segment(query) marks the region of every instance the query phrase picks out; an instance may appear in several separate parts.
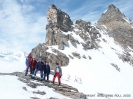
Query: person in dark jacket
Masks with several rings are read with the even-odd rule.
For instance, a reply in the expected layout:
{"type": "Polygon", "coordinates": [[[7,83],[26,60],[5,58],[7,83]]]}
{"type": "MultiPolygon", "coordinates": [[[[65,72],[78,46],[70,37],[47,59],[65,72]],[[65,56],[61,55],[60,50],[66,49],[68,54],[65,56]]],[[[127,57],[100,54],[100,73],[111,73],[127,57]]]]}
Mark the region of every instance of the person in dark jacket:
{"type": "Polygon", "coordinates": [[[36,65],[35,72],[34,70],[34,75],[31,77],[36,77],[36,74],[39,70],[40,72],[40,76],[42,81],[43,79],[43,75],[44,63],[43,63],[41,58],[39,58],[39,60],[36,65]]]}
{"type": "Polygon", "coordinates": [[[35,69],[37,62],[35,59],[34,57],[31,63],[31,74],[34,74],[35,69]]]}
{"type": "Polygon", "coordinates": [[[56,69],[55,67],[54,72],[53,83],[53,85],[56,77],[58,78],[58,84],[60,85],[61,84],[61,80],[60,79],[62,75],[62,70],[58,63],[56,63],[56,69]]]}
{"type": "Polygon", "coordinates": [[[47,63],[49,62],[45,62],[44,73],[44,81],[46,76],[47,76],[47,81],[49,81],[50,68],[49,64],[47,63]]]}

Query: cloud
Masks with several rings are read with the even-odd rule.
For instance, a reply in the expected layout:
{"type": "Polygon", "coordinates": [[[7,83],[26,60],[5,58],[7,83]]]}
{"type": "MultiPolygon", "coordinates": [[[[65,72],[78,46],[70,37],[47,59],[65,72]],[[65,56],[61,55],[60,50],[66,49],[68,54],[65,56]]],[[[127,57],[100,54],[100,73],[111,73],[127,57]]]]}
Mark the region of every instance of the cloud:
{"type": "MultiPolygon", "coordinates": [[[[1,50],[5,49],[16,50],[21,50],[30,51],[33,47],[34,46],[41,42],[44,42],[44,37],[46,32],[45,29],[46,22],[46,18],[45,16],[41,16],[39,13],[35,13],[35,12],[31,10],[33,10],[35,9],[34,6],[30,5],[20,4],[15,0],[4,0],[0,2],[0,5],[2,5],[0,9],[0,42],[0,46],[1,50]]],[[[24,0],[21,0],[21,2],[24,2],[24,0]]]]}
{"type": "Polygon", "coordinates": [[[78,19],[82,19],[86,21],[92,21],[90,22],[95,23],[98,19],[102,13],[101,14],[99,10],[96,10],[102,6],[102,5],[101,1],[93,1],[89,2],[91,1],[87,1],[85,2],[81,5],[80,6],[79,8],[75,9],[74,8],[71,12],[70,10],[70,14],[73,21],[74,19],[74,21],[78,19]]]}

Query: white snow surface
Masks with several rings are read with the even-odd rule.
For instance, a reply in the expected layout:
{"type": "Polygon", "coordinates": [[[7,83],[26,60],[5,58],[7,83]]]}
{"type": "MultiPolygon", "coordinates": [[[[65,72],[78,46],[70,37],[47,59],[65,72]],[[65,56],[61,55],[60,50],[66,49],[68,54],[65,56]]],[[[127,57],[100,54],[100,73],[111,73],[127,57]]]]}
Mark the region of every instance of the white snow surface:
{"type": "MultiPolygon", "coordinates": [[[[87,95],[89,99],[133,99],[133,67],[128,63],[124,62],[117,57],[119,56],[115,53],[123,53],[124,51],[121,46],[120,46],[111,38],[108,35],[104,34],[104,31],[100,31],[102,37],[98,39],[102,42],[98,44],[102,47],[97,50],[95,49],[84,51],[82,46],[81,44],[77,45],[77,48],[73,47],[69,41],[69,47],[65,47],[65,50],[59,50],[64,53],[69,57],[68,55],[72,56],[72,52],[75,52],[80,53],[80,57],[81,56],[85,55],[87,59],[82,58],[78,59],[74,57],[74,59],[70,59],[69,65],[65,67],[62,67],[63,75],[61,79],[61,82],[72,86],[76,88],[81,92],[87,95]],[[110,64],[112,63],[116,64],[120,70],[120,72],[113,66],[110,64]],[[102,93],[106,96],[101,97],[97,97],[98,93],[102,93]],[[89,56],[93,59],[89,59],[88,57],[89,56]],[[128,96],[124,97],[125,93],[128,96]],[[91,95],[96,95],[92,98],[91,95]],[[105,43],[103,40],[104,38],[106,41],[105,43]],[[119,95],[119,97],[115,97],[117,96],[115,94],[119,95]],[[112,94],[112,97],[108,96],[112,94]]],[[[48,86],[42,87],[38,87],[35,89],[33,89],[29,87],[25,84],[17,80],[17,77],[11,76],[0,76],[1,81],[0,82],[0,88],[1,98],[4,99],[11,99],[10,96],[13,99],[30,99],[30,97],[37,97],[43,99],[47,99],[51,97],[53,97],[61,99],[69,99],[69,98],[55,92],[54,93],[54,89],[50,88],[46,87],[48,86]],[[36,95],[31,92],[36,90],[45,91],[47,95],[36,95]],[[23,87],[27,87],[28,91],[23,90],[23,87]]],[[[1,57],[0,64],[0,72],[6,73],[17,71],[23,72],[25,69],[25,58],[21,61],[5,61],[1,57]]],[[[74,33],[71,32],[75,38],[79,40],[79,42],[84,42],[79,36],[74,33]]],[[[51,48],[59,49],[58,48],[57,46],[49,46],[48,52],[52,52],[51,48]]],[[[50,80],[52,80],[52,75],[50,75],[50,80]]],[[[129,54],[133,55],[132,50],[129,54]]]]}
{"type": "MultiPolygon", "coordinates": [[[[41,99],[48,99],[52,97],[62,99],[71,99],[69,98],[55,92],[53,88],[50,88],[46,86],[41,86],[34,89],[35,88],[31,88],[24,83],[18,80],[18,77],[12,76],[10,76],[0,75],[0,90],[1,96],[0,94],[1,99],[31,99],[31,97],[37,97],[41,99]],[[34,94],[33,91],[43,91],[47,93],[44,95],[42,95],[34,94]],[[27,89],[27,91],[24,90],[23,87],[26,87],[27,89]]],[[[0,60],[0,65],[1,63],[0,69],[0,73],[10,73],[18,71],[20,72],[24,72],[26,67],[25,65],[25,61],[13,61],[15,62],[10,61],[6,61],[0,60]]],[[[50,76],[50,78],[51,80],[53,76],[50,76]]]]}
{"type": "MultiPolygon", "coordinates": [[[[93,94],[97,95],[97,93],[102,93],[106,95],[110,95],[109,94],[113,95],[113,97],[108,97],[111,99],[119,99],[123,98],[124,93],[125,94],[129,94],[131,96],[129,97],[124,97],[128,99],[130,98],[131,99],[133,98],[133,75],[133,66],[132,66],[128,63],[124,63],[123,61],[119,59],[118,55],[116,53],[122,54],[124,51],[121,46],[117,44],[114,40],[107,35],[106,36],[105,31],[100,31],[102,37],[98,39],[102,41],[98,44],[102,47],[97,50],[93,49],[94,50],[84,51],[82,46],[80,43],[76,48],[69,42],[70,47],[65,47],[65,50],[59,50],[64,53],[69,57],[68,55],[71,55],[72,57],[72,52],[75,52],[80,53],[80,56],[86,55],[87,59],[81,58],[82,59],[78,59],[74,57],[74,59],[70,59],[70,62],[68,66],[66,67],[62,67],[63,69],[63,75],[62,79],[65,79],[61,82],[66,83],[75,87],[78,88],[79,91],[84,93],[87,94],[93,94]],[[110,64],[113,63],[117,65],[120,70],[120,72],[114,67],[110,64]],[[115,94],[118,94],[122,96],[122,97],[116,97],[115,94]],[[88,57],[89,56],[91,56],[92,59],[90,61],[88,57]],[[104,38],[106,41],[105,43],[103,40],[104,38]],[[76,78],[76,82],[75,80],[76,78]]],[[[100,97],[94,96],[96,97],[89,97],[89,99],[105,98],[107,97],[100,97]]],[[[78,38],[79,42],[83,42],[83,41],[79,36],[78,38]]],[[[52,48],[58,49],[58,47],[56,46],[52,46],[52,48]]],[[[77,36],[76,34],[72,33],[74,36],[75,39],[77,36]]],[[[132,56],[133,54],[132,52],[131,52],[130,53],[132,56]]]]}

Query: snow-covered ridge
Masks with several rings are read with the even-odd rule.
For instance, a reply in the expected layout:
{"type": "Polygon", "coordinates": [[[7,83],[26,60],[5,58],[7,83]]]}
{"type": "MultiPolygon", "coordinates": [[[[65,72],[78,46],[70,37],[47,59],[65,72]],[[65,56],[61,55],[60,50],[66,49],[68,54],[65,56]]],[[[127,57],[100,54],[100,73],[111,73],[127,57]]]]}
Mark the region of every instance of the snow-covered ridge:
{"type": "Polygon", "coordinates": [[[9,52],[0,52],[0,60],[9,61],[20,61],[25,60],[26,57],[28,53],[21,51],[11,51],[9,52]]]}

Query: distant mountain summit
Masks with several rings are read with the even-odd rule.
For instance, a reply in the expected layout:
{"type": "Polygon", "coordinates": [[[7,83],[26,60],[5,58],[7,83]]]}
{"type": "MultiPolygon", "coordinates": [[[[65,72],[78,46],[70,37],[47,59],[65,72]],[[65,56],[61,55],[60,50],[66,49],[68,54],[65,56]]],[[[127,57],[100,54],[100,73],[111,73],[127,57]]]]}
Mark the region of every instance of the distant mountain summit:
{"type": "Polygon", "coordinates": [[[114,21],[118,21],[116,22],[124,20],[124,18],[123,20],[124,14],[122,14],[118,8],[117,8],[112,4],[110,5],[109,5],[108,9],[103,13],[101,17],[98,21],[99,26],[100,25],[105,24],[107,27],[111,25],[109,23],[114,21]]]}
{"type": "Polygon", "coordinates": [[[128,46],[132,48],[133,48],[133,24],[131,20],[127,18],[124,14],[122,14],[118,8],[117,8],[112,4],[110,5],[109,6],[106,12],[103,13],[101,17],[98,21],[96,26],[101,30],[103,25],[104,26],[105,26],[107,31],[110,36],[114,38],[115,42],[116,41],[122,46],[126,49],[128,46]]]}
{"type": "Polygon", "coordinates": [[[26,56],[27,58],[28,53],[21,51],[14,51],[10,52],[0,52],[0,60],[9,61],[21,61],[25,60],[26,56]]]}

